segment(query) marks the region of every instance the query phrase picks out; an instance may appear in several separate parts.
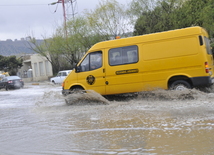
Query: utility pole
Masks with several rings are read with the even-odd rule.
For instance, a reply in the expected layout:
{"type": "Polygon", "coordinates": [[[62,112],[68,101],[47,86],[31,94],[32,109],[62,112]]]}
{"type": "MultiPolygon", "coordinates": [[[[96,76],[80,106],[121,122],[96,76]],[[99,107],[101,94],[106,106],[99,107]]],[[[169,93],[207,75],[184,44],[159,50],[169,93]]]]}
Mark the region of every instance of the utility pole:
{"type": "Polygon", "coordinates": [[[66,19],[65,6],[65,1],[63,0],[61,0],[63,9],[63,13],[64,21],[64,26],[66,29],[67,25],[66,19]]]}
{"type": "Polygon", "coordinates": [[[65,1],[63,0],[61,0],[63,9],[64,25],[64,29],[65,33],[64,31],[65,34],[66,40],[68,35],[67,30],[67,23],[66,19],[65,6],[65,1]]]}
{"type": "Polygon", "coordinates": [[[63,12],[64,24],[64,28],[66,39],[67,37],[67,20],[68,16],[70,13],[70,8],[71,10],[71,14],[74,19],[75,14],[77,14],[76,10],[77,6],[77,0],[59,0],[56,2],[50,4],[52,5],[56,5],[54,4],[62,3],[63,12]]]}

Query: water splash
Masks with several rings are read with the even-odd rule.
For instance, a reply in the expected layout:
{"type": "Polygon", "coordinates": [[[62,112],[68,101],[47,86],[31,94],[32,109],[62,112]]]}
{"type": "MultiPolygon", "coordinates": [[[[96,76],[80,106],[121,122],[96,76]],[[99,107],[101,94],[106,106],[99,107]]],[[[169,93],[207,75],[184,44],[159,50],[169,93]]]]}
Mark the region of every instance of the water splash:
{"type": "Polygon", "coordinates": [[[194,89],[188,89],[180,91],[172,90],[167,90],[159,89],[157,90],[145,92],[139,92],[138,97],[138,99],[149,100],[195,100],[199,98],[199,97],[206,96],[207,94],[198,90],[194,89]]]}
{"type": "Polygon", "coordinates": [[[67,105],[96,105],[101,104],[105,105],[109,104],[109,101],[99,94],[92,90],[88,90],[87,93],[77,93],[71,94],[67,96],[66,96],[65,100],[67,105]]]}
{"type": "Polygon", "coordinates": [[[64,104],[63,100],[64,98],[61,93],[54,91],[47,91],[49,92],[44,92],[43,96],[40,98],[38,98],[36,103],[35,104],[35,105],[40,107],[43,106],[48,106],[59,105],[64,104]]]}

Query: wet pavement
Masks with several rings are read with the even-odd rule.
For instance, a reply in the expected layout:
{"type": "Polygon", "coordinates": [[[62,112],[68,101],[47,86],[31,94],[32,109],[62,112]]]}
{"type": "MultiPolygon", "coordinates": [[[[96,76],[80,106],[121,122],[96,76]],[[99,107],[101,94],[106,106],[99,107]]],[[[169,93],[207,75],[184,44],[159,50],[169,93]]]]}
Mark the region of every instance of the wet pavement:
{"type": "Polygon", "coordinates": [[[66,104],[65,99],[61,94],[61,86],[51,84],[47,82],[36,85],[29,83],[22,89],[5,91],[0,89],[0,155],[89,155],[128,155],[133,154],[137,155],[158,154],[182,154],[186,155],[193,154],[197,155],[205,154],[207,155],[214,154],[214,93],[206,93],[196,90],[188,90],[181,92],[159,90],[147,93],[142,91],[137,97],[131,98],[124,98],[109,101],[98,94],[92,91],[87,94],[75,94],[66,98],[68,102],[66,104]]]}

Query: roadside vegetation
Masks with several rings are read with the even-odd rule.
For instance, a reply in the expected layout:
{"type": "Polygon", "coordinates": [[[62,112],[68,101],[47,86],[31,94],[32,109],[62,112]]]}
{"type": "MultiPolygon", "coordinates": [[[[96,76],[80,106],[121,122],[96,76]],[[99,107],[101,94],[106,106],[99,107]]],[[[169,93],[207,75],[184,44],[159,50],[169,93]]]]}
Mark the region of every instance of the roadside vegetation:
{"type": "Polygon", "coordinates": [[[16,74],[18,70],[18,68],[21,68],[22,66],[23,59],[22,58],[18,58],[15,56],[4,56],[0,55],[0,71],[8,72],[10,76],[11,75],[16,75],[16,74]]]}
{"type": "MultiPolygon", "coordinates": [[[[210,38],[214,38],[214,0],[205,0],[201,1],[195,0],[134,0],[129,4],[123,5],[114,0],[106,0],[99,3],[94,10],[86,10],[81,14],[69,19],[66,24],[58,28],[51,38],[44,38],[44,42],[41,44],[37,44],[36,40],[32,37],[31,42],[33,44],[32,49],[36,52],[46,57],[53,67],[53,74],[57,73],[59,70],[72,69],[89,48],[97,42],[114,39],[119,35],[121,38],[126,37],[140,35],[164,31],[194,26],[199,26],[203,27],[208,31],[210,38]]],[[[214,47],[214,43],[210,44],[214,47]]]]}

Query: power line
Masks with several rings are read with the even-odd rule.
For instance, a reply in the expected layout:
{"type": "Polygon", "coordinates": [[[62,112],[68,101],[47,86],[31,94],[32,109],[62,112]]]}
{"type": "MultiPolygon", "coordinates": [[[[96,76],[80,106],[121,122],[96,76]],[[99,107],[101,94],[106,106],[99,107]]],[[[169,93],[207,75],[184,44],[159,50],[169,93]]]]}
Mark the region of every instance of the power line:
{"type": "Polygon", "coordinates": [[[7,7],[16,6],[14,7],[23,6],[39,6],[44,5],[45,6],[46,5],[47,7],[47,4],[14,4],[10,5],[0,5],[0,7],[4,6],[2,7],[7,7]]]}

